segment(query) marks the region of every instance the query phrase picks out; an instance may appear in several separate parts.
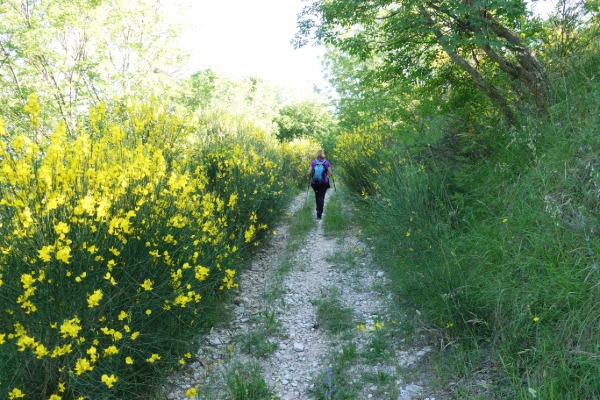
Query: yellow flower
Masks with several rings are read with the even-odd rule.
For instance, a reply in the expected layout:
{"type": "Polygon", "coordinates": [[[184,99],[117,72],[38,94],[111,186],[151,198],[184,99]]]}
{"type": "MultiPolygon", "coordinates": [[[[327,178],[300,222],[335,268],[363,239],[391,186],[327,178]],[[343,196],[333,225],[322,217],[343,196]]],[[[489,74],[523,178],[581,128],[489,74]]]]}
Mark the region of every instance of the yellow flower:
{"type": "Polygon", "coordinates": [[[86,352],[89,356],[90,354],[91,361],[94,362],[96,361],[98,356],[97,355],[97,351],[96,347],[92,346],[86,352]]]}
{"type": "Polygon", "coordinates": [[[109,377],[107,374],[103,374],[101,378],[101,381],[106,384],[108,388],[111,388],[118,379],[118,378],[111,374],[109,377]]]}
{"type": "Polygon", "coordinates": [[[149,291],[153,290],[153,283],[150,279],[146,279],[143,284],[141,284],[139,285],[147,291],[149,291]]]}
{"type": "Polygon", "coordinates": [[[65,234],[69,233],[70,229],[70,228],[67,224],[63,222],[59,222],[58,224],[54,225],[55,232],[61,236],[63,239],[65,234]]]}
{"type": "Polygon", "coordinates": [[[197,394],[197,390],[194,388],[190,388],[184,393],[190,398],[192,398],[196,396],[197,394]]]}
{"type": "Polygon", "coordinates": [[[58,395],[54,394],[50,396],[48,400],[62,400],[62,397],[58,395]]]}
{"type": "Polygon", "coordinates": [[[228,207],[233,208],[235,206],[238,196],[237,194],[231,194],[230,197],[229,201],[227,205],[228,207]]]}
{"type": "Polygon", "coordinates": [[[24,398],[25,396],[25,395],[20,389],[16,388],[15,388],[10,392],[8,394],[9,396],[9,400],[20,398],[24,398]]]}
{"type": "Polygon", "coordinates": [[[66,264],[70,263],[69,259],[71,256],[70,254],[71,250],[69,246],[67,244],[67,246],[60,248],[56,253],[56,259],[62,261],[66,264]]]}
{"type": "Polygon", "coordinates": [[[82,328],[79,324],[80,320],[76,317],[69,320],[65,320],[60,328],[61,336],[62,338],[66,338],[68,336],[72,336],[70,337],[75,338],[78,336],[79,332],[82,328]]]}
{"type": "Polygon", "coordinates": [[[153,353],[150,358],[146,359],[146,361],[150,363],[154,363],[156,361],[161,359],[161,358],[158,354],[154,353],[153,353]]]}
{"type": "Polygon", "coordinates": [[[82,358],[77,360],[75,368],[75,374],[77,375],[81,375],[89,371],[92,371],[94,367],[92,366],[87,358],[82,358]]]}
{"type": "Polygon", "coordinates": [[[150,309],[148,309],[145,311],[146,315],[150,316],[152,314],[152,310],[150,309]]]}
{"type": "Polygon", "coordinates": [[[203,281],[208,277],[209,273],[209,269],[205,267],[199,265],[195,267],[195,278],[201,281],[203,281]]]}
{"type": "Polygon", "coordinates": [[[114,355],[119,353],[119,351],[116,346],[112,345],[111,345],[104,350],[104,356],[114,355]]]}
{"type": "Polygon", "coordinates": [[[37,344],[36,348],[35,349],[35,353],[38,359],[40,359],[48,354],[48,351],[46,347],[42,344],[37,344]]]}
{"type": "Polygon", "coordinates": [[[126,311],[121,311],[118,317],[119,320],[122,320],[128,317],[128,313],[124,312],[126,311]]]}
{"type": "Polygon", "coordinates": [[[226,269],[226,275],[222,280],[225,284],[219,287],[220,291],[221,289],[222,291],[225,286],[227,289],[236,288],[239,286],[237,283],[234,283],[234,278],[236,271],[230,269],[226,269]]]}
{"type": "Polygon", "coordinates": [[[244,232],[245,242],[250,243],[255,234],[255,229],[254,225],[250,225],[248,229],[244,232]]]}
{"type": "Polygon", "coordinates": [[[20,280],[22,284],[24,289],[26,289],[32,286],[35,281],[35,280],[31,274],[23,274],[20,280]]]}
{"type": "Polygon", "coordinates": [[[141,332],[138,331],[134,332],[131,336],[131,340],[134,340],[132,341],[136,340],[140,333],[141,332]]]}
{"type": "Polygon", "coordinates": [[[533,320],[535,322],[539,322],[540,318],[538,317],[534,317],[533,320]]]}
{"type": "Polygon", "coordinates": [[[110,272],[107,272],[104,277],[104,279],[108,281],[114,286],[118,285],[117,284],[116,280],[113,278],[110,272]]]}
{"type": "Polygon", "coordinates": [[[79,200],[79,205],[84,211],[88,213],[89,216],[93,215],[95,210],[94,211],[95,199],[89,195],[84,198],[79,200]]]}
{"type": "Polygon", "coordinates": [[[38,257],[44,261],[45,262],[50,262],[52,257],[51,258],[51,254],[54,250],[54,246],[48,245],[49,246],[45,246],[40,250],[38,250],[38,257]]]}
{"type": "Polygon", "coordinates": [[[129,365],[135,364],[134,363],[134,362],[132,358],[128,356],[127,358],[126,356],[125,363],[129,365]]]}
{"type": "Polygon", "coordinates": [[[97,289],[99,290],[94,291],[94,293],[90,295],[90,294],[87,295],[87,299],[88,307],[91,308],[97,306],[102,299],[103,298],[103,294],[101,289],[97,289]]]}
{"type": "Polygon", "coordinates": [[[6,342],[5,339],[6,334],[0,334],[0,344],[4,344],[6,342]]]}
{"type": "MultiPolygon", "coordinates": [[[[26,104],[23,109],[30,117],[32,127],[38,127],[39,123],[38,115],[41,110],[41,107],[38,102],[37,98],[34,94],[30,94],[28,98],[28,102],[26,104]]],[[[18,397],[24,397],[23,395],[18,397]]]]}
{"type": "Polygon", "coordinates": [[[64,356],[62,355],[68,354],[72,352],[71,345],[72,344],[67,344],[67,345],[56,347],[53,351],[50,356],[51,358],[55,358],[59,356],[64,356]]]}

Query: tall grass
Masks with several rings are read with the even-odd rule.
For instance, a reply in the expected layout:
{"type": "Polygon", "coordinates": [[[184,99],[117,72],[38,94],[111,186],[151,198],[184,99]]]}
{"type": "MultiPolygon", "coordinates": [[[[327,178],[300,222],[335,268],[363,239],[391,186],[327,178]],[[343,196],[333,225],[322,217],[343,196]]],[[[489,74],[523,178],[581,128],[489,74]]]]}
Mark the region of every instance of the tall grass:
{"type": "MultiPolygon", "coordinates": [[[[487,139],[486,157],[457,164],[426,153],[404,157],[411,162],[399,163],[398,156],[381,160],[381,165],[392,165],[390,171],[377,179],[377,191],[367,196],[357,189],[357,200],[364,211],[363,221],[370,234],[378,238],[376,255],[380,264],[388,266],[399,300],[418,308],[440,348],[458,350],[465,370],[475,373],[463,356],[470,351],[477,357],[485,354],[484,366],[494,373],[496,384],[489,391],[515,398],[574,399],[590,399],[600,396],[600,212],[600,174],[598,169],[600,88],[595,55],[577,61],[570,74],[556,80],[558,101],[547,117],[528,116],[526,127],[519,131],[482,132],[487,139]]],[[[356,163],[353,158],[339,159],[341,170],[356,163]]],[[[453,374],[464,374],[463,368],[457,367],[453,374]]],[[[359,179],[352,187],[365,186],[359,179]]],[[[355,179],[350,173],[344,179],[355,179]]]]}

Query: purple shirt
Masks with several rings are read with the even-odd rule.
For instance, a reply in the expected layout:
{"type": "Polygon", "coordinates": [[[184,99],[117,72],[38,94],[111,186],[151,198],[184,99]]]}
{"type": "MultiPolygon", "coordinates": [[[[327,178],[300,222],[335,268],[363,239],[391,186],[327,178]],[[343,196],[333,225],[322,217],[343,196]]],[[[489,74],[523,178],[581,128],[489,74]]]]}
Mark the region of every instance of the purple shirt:
{"type": "MultiPolygon", "coordinates": [[[[329,180],[328,177],[328,169],[330,168],[331,164],[326,160],[318,160],[322,162],[323,162],[324,172],[324,178],[323,182],[327,184],[329,180]]],[[[310,165],[314,173],[314,167],[315,167],[317,163],[317,159],[313,159],[310,165]]],[[[316,183],[311,175],[311,184],[315,184],[316,183]]]]}

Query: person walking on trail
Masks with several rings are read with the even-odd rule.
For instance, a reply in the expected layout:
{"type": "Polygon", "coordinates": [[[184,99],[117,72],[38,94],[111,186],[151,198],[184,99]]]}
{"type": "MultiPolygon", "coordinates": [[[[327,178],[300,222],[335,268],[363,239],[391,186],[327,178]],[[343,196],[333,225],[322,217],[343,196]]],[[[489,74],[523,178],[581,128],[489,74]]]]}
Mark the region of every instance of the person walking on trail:
{"type": "Polygon", "coordinates": [[[323,211],[325,195],[327,190],[330,186],[329,182],[329,178],[333,176],[330,162],[326,160],[326,158],[324,150],[318,150],[316,159],[312,160],[308,171],[310,178],[310,183],[315,193],[317,218],[321,220],[323,211]]]}

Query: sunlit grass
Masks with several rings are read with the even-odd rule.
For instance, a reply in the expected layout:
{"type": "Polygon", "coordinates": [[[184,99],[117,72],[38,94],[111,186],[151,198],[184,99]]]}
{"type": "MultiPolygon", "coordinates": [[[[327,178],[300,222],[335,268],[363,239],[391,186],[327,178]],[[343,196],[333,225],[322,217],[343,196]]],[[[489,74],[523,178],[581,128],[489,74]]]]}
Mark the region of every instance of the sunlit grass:
{"type": "MultiPolygon", "coordinates": [[[[597,133],[600,92],[594,69],[598,56],[576,60],[577,65],[556,82],[558,101],[547,116],[523,115],[525,127],[517,132],[502,132],[503,128],[478,132],[479,139],[485,146],[485,157],[463,158],[462,163],[433,156],[428,152],[411,154],[398,143],[396,155],[392,155],[378,143],[377,129],[365,130],[341,140],[339,165],[355,195],[356,217],[374,246],[373,257],[386,272],[399,305],[419,310],[419,318],[425,320],[433,342],[441,348],[456,350],[443,353],[441,363],[452,368],[439,368],[446,380],[469,377],[455,393],[464,398],[482,391],[468,381],[477,381],[478,365],[488,365],[490,375],[503,385],[487,386],[485,394],[522,398],[594,398],[600,391],[600,367],[596,355],[600,338],[597,328],[599,321],[597,283],[600,279],[597,200],[600,177],[596,164],[599,137],[597,133]],[[377,180],[372,169],[360,176],[365,160],[361,153],[371,147],[377,157],[377,180]]],[[[437,144],[438,153],[457,151],[437,144]]],[[[394,148],[393,139],[386,142],[386,146],[394,148]]]]}
{"type": "Polygon", "coordinates": [[[349,213],[344,208],[341,194],[333,193],[329,189],[327,196],[330,197],[324,208],[324,212],[323,227],[325,235],[332,236],[341,236],[349,230],[351,221],[349,213]]]}

